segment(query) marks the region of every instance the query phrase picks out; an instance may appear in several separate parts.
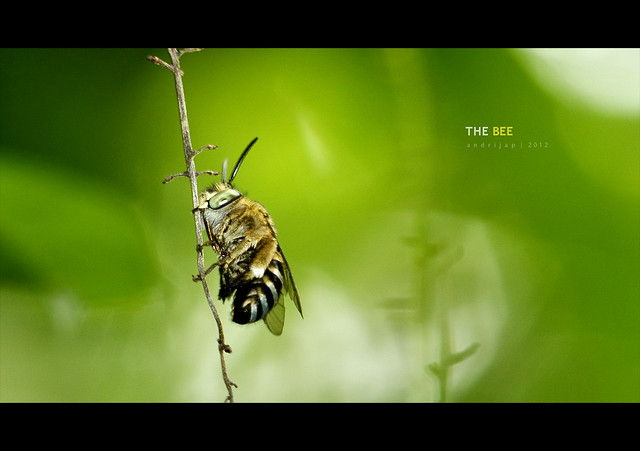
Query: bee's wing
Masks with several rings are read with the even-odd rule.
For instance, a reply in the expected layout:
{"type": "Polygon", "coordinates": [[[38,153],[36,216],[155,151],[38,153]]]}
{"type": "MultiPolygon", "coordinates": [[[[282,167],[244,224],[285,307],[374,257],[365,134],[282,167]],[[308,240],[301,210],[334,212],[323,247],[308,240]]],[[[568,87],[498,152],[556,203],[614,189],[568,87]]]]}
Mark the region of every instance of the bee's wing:
{"type": "Polygon", "coordinates": [[[284,298],[285,297],[281,295],[278,300],[278,301],[267,314],[264,319],[267,326],[271,333],[275,335],[280,335],[283,329],[285,316],[284,298]]]}
{"type": "Polygon", "coordinates": [[[302,309],[298,292],[294,281],[287,261],[281,249],[279,248],[280,253],[282,256],[284,263],[284,283],[283,290],[287,293],[294,303],[301,316],[303,317],[302,309]]]}
{"type": "Polygon", "coordinates": [[[300,302],[299,295],[288,264],[280,247],[278,245],[278,251],[282,257],[283,261],[284,277],[283,289],[277,302],[267,314],[264,319],[265,322],[269,330],[275,335],[280,335],[284,326],[285,312],[285,306],[284,304],[285,294],[292,299],[297,309],[302,317],[302,310],[300,302]]]}

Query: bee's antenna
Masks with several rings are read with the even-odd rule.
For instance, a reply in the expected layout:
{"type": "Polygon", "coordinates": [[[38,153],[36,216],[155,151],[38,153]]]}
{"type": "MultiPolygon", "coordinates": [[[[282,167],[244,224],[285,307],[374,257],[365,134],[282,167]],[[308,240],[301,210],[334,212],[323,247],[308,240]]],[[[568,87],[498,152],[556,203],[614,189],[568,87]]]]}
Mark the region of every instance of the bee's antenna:
{"type": "Polygon", "coordinates": [[[228,159],[226,159],[223,161],[222,172],[222,182],[225,183],[226,183],[226,177],[227,169],[228,159]]]}
{"type": "MultiPolygon", "coordinates": [[[[251,141],[247,147],[243,152],[235,166],[231,176],[227,184],[231,184],[237,173],[241,164],[251,148],[257,140],[258,138],[256,137],[251,141]]],[[[226,167],[227,166],[223,167],[223,182],[224,180],[226,171],[226,167]]]]}

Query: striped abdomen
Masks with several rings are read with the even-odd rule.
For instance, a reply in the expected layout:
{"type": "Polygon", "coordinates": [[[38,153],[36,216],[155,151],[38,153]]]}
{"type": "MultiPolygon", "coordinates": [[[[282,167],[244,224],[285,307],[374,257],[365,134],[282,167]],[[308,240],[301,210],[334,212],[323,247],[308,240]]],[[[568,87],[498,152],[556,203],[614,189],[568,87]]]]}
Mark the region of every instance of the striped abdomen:
{"type": "Polygon", "coordinates": [[[264,318],[267,314],[277,302],[282,290],[283,282],[283,267],[278,254],[276,254],[265,271],[262,277],[252,279],[246,282],[242,282],[235,287],[236,291],[233,297],[232,320],[237,323],[242,324],[254,322],[264,318]]]}

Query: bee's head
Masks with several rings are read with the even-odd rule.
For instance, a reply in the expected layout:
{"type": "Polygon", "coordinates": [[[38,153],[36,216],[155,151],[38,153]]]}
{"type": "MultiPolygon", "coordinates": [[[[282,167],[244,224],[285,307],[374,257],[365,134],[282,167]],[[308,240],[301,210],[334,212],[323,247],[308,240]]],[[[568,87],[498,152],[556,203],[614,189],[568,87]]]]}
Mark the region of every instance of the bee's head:
{"type": "Polygon", "coordinates": [[[218,183],[199,194],[199,209],[205,209],[209,208],[214,210],[218,210],[231,203],[241,197],[242,195],[239,191],[235,190],[230,184],[222,182],[223,183],[218,183]]]}
{"type": "Polygon", "coordinates": [[[241,197],[242,195],[239,191],[235,190],[231,184],[237,173],[241,164],[251,148],[258,138],[256,136],[249,144],[240,157],[236,164],[229,180],[226,180],[227,164],[227,160],[223,161],[222,174],[222,182],[217,183],[203,192],[199,196],[199,204],[198,209],[204,210],[208,208],[215,210],[221,209],[241,197]]]}

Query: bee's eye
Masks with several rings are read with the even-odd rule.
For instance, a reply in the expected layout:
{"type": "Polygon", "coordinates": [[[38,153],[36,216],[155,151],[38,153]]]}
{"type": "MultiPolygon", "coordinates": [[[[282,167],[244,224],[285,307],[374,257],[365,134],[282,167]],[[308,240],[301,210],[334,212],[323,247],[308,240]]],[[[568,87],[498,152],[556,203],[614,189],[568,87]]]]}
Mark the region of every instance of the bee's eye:
{"type": "Polygon", "coordinates": [[[226,205],[241,196],[241,193],[233,189],[229,189],[222,191],[215,194],[209,199],[208,204],[210,208],[214,209],[218,209],[226,205]]]}

